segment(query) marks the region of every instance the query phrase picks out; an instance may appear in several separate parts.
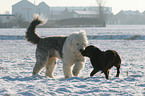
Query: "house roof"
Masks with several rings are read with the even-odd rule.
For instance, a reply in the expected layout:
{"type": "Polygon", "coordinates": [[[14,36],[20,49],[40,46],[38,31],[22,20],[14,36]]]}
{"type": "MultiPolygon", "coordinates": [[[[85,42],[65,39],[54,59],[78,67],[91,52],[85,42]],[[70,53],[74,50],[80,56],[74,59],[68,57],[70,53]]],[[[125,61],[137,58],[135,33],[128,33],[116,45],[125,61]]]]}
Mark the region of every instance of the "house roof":
{"type": "Polygon", "coordinates": [[[93,11],[74,11],[75,13],[85,15],[97,15],[97,12],[93,11]]]}
{"type": "Polygon", "coordinates": [[[36,5],[32,3],[27,0],[20,0],[22,1],[15,3],[17,4],[15,4],[11,6],[22,5],[30,5],[35,7],[39,6],[37,7],[50,7],[44,2],[42,2],[37,5],[36,5]]]}
{"type": "Polygon", "coordinates": [[[29,4],[33,6],[35,6],[35,5],[27,0],[20,0],[22,1],[15,3],[17,4],[11,5],[14,6],[22,4],[26,4],[25,5],[29,4]]]}
{"type": "Polygon", "coordinates": [[[0,14],[0,16],[14,16],[16,15],[10,14],[0,14]]]}
{"type": "Polygon", "coordinates": [[[121,10],[118,14],[122,13],[126,15],[143,15],[137,10],[138,11],[134,11],[128,10],[130,11],[125,11],[121,10]]]}
{"type": "Polygon", "coordinates": [[[37,5],[39,6],[45,6],[49,7],[43,0],[42,2],[37,5]]]}

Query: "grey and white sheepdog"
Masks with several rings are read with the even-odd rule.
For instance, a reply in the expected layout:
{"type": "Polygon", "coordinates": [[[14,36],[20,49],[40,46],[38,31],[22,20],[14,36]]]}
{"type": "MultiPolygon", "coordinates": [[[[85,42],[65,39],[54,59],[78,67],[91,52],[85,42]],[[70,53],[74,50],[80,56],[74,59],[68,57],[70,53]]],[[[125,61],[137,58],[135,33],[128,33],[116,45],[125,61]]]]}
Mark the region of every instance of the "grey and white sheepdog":
{"type": "Polygon", "coordinates": [[[33,76],[39,73],[42,68],[45,67],[46,67],[46,70],[45,75],[51,77],[49,78],[53,78],[53,72],[55,68],[57,62],[57,58],[62,60],[63,62],[63,71],[65,78],[69,78],[72,77],[72,73],[74,76],[78,76],[78,73],[79,75],[81,69],[82,69],[85,62],[85,58],[81,55],[81,52],[84,50],[88,43],[87,39],[86,34],[84,31],[80,32],[78,32],[68,35],[70,36],[65,36],[47,37],[43,38],[41,37],[35,32],[36,26],[43,23],[43,21],[40,17],[39,15],[34,15],[34,19],[33,20],[29,26],[26,33],[26,37],[27,41],[31,42],[32,43],[37,45],[36,54],[36,61],[35,65],[33,69],[33,76]],[[72,65],[74,65],[73,70],[72,72],[72,65]]]}

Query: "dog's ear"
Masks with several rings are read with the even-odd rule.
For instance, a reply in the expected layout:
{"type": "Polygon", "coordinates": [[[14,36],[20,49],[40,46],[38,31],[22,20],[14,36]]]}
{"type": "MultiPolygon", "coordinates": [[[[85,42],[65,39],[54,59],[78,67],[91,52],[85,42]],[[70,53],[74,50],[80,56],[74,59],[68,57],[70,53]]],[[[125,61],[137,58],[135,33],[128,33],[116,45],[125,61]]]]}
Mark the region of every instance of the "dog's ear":
{"type": "Polygon", "coordinates": [[[84,38],[84,42],[85,42],[87,46],[88,44],[88,40],[86,34],[86,32],[84,30],[80,30],[79,35],[81,38],[84,38]]]}
{"type": "Polygon", "coordinates": [[[96,47],[92,45],[88,46],[93,48],[96,47]]]}
{"type": "Polygon", "coordinates": [[[92,45],[90,45],[86,47],[89,48],[94,49],[96,47],[92,45]]]}
{"type": "Polygon", "coordinates": [[[72,46],[73,39],[69,38],[68,38],[67,42],[67,46],[70,47],[72,46]]]}
{"type": "Polygon", "coordinates": [[[68,35],[67,42],[67,46],[70,48],[74,47],[73,46],[73,41],[75,38],[75,37],[72,33],[69,37],[68,35]]]}

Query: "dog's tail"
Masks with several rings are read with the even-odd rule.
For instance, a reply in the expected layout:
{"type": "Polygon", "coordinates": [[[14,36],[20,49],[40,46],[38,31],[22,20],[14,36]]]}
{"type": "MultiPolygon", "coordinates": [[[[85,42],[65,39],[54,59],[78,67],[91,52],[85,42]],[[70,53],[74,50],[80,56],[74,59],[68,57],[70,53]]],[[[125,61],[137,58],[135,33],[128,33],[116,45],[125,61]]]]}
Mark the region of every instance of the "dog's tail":
{"type": "MultiPolygon", "coordinates": [[[[41,16],[40,18],[38,14],[35,14],[33,18],[33,20],[30,24],[27,30],[25,38],[28,39],[26,40],[34,44],[38,44],[38,43],[41,38],[36,32],[35,30],[37,25],[42,24],[44,24],[45,23],[43,18],[41,16]]],[[[45,19],[45,21],[46,21],[46,20],[45,19]]]]}

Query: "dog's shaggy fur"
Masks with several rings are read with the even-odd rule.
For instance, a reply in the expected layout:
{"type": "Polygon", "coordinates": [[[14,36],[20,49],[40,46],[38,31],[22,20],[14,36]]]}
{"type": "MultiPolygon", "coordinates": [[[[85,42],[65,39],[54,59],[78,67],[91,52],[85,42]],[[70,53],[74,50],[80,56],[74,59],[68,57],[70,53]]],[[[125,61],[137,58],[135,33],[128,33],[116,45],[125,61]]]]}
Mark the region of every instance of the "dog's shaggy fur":
{"type": "Polygon", "coordinates": [[[26,33],[26,37],[27,41],[29,41],[34,44],[37,44],[36,55],[36,63],[33,69],[33,75],[34,75],[38,74],[41,69],[46,66],[46,70],[45,75],[51,77],[49,78],[53,78],[53,72],[56,64],[57,58],[62,59],[63,63],[63,70],[65,78],[68,78],[72,76],[72,73],[71,68],[73,64],[74,66],[73,71],[73,75],[77,77],[80,71],[83,67],[85,60],[81,53],[85,48],[86,47],[88,42],[87,39],[85,31],[81,32],[74,33],[68,36],[64,36],[48,37],[43,38],[41,37],[35,32],[36,26],[42,23],[42,21],[39,16],[33,16],[35,17],[28,28],[26,33]]]}
{"type": "Polygon", "coordinates": [[[116,77],[119,77],[120,72],[121,60],[120,56],[119,55],[116,51],[112,50],[108,50],[104,52],[105,51],[102,51],[98,48],[92,45],[91,45],[87,47],[86,48],[81,54],[84,56],[89,57],[93,67],[94,67],[93,71],[91,72],[90,76],[92,76],[98,72],[100,69],[105,75],[106,79],[109,79],[109,71],[114,65],[117,69],[117,73],[116,77]]]}

